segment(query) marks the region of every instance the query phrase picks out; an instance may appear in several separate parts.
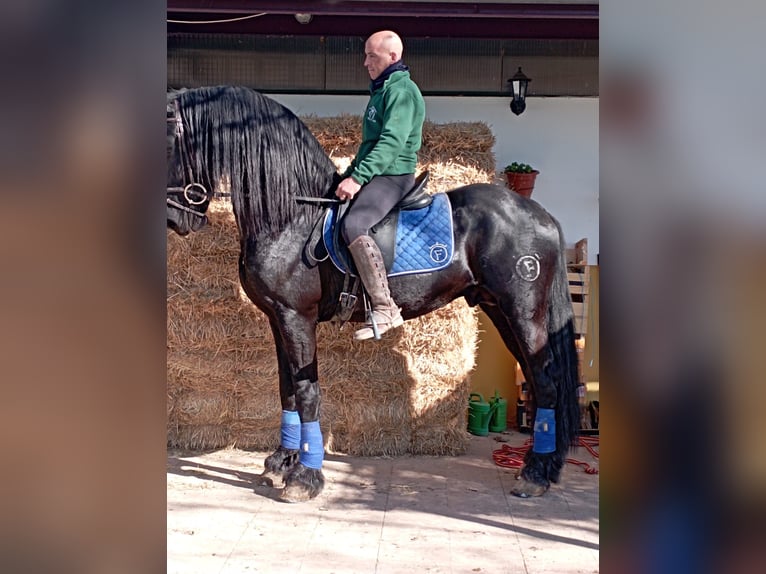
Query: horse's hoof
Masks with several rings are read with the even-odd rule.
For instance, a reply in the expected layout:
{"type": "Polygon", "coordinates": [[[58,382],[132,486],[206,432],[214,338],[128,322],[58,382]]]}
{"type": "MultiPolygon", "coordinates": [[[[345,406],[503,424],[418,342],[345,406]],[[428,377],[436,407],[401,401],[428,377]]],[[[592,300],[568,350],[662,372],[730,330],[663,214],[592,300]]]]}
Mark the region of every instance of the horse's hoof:
{"type": "Polygon", "coordinates": [[[521,498],[538,497],[543,495],[548,490],[549,486],[543,485],[529,481],[518,475],[516,483],[510,491],[513,495],[521,498]]]}
{"type": "Polygon", "coordinates": [[[285,487],[278,498],[284,502],[292,503],[305,502],[310,500],[319,494],[319,492],[314,493],[313,496],[310,490],[303,485],[296,484],[285,487]]]}
{"type": "Polygon", "coordinates": [[[318,496],[322,491],[324,487],[324,478],[321,469],[308,468],[299,462],[285,478],[285,485],[283,490],[280,495],[280,500],[287,502],[304,502],[312,499],[318,496]]]}
{"type": "Polygon", "coordinates": [[[264,471],[256,479],[257,484],[274,488],[283,486],[285,477],[298,462],[299,450],[289,450],[280,446],[275,452],[267,457],[264,462],[264,471]]]}
{"type": "Polygon", "coordinates": [[[255,483],[260,486],[264,486],[272,488],[282,487],[283,483],[283,477],[281,473],[276,473],[270,472],[265,470],[262,474],[255,476],[255,483]]]}
{"type": "Polygon", "coordinates": [[[279,497],[280,501],[292,503],[305,502],[316,498],[322,491],[324,486],[323,482],[317,485],[307,484],[299,482],[295,482],[290,484],[286,484],[279,497]]]}

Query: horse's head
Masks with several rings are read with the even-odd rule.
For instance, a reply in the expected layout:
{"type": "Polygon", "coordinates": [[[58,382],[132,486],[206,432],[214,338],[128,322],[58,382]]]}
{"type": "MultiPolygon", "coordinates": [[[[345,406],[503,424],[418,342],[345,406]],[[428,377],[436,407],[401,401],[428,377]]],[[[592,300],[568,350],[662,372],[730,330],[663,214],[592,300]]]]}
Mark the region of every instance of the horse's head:
{"type": "Polygon", "coordinates": [[[204,227],[208,221],[205,213],[209,205],[209,197],[200,184],[190,184],[185,187],[168,187],[167,195],[167,227],[180,235],[185,236],[204,227]]]}
{"type": "Polygon", "coordinates": [[[201,183],[193,182],[189,183],[189,158],[184,156],[183,137],[183,127],[180,115],[177,111],[174,101],[168,101],[167,110],[167,227],[182,236],[188,235],[191,231],[198,231],[208,222],[205,214],[210,202],[210,193],[201,183]]]}

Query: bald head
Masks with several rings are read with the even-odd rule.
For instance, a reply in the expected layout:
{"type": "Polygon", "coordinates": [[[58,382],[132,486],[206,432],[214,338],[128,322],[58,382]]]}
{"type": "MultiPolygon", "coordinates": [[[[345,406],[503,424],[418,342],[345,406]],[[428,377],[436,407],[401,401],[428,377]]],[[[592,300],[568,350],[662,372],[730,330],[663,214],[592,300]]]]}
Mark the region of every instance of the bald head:
{"type": "Polygon", "coordinates": [[[403,51],[403,46],[401,38],[394,32],[390,31],[380,31],[371,35],[368,39],[365,48],[372,47],[378,48],[387,53],[394,54],[396,58],[394,61],[401,59],[403,51]]]}
{"type": "Polygon", "coordinates": [[[395,33],[391,31],[380,31],[371,35],[367,40],[365,44],[365,59],[364,64],[367,69],[371,79],[375,80],[388,66],[402,59],[403,47],[401,38],[395,33]]]}

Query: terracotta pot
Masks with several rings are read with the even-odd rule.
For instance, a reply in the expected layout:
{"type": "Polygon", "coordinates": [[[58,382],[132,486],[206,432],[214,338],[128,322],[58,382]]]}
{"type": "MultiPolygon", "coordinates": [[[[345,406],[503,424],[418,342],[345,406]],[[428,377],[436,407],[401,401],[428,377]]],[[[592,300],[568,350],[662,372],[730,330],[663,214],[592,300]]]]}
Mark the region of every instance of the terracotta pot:
{"type": "Polygon", "coordinates": [[[535,170],[529,173],[523,173],[505,172],[507,180],[507,186],[513,191],[525,197],[530,197],[534,187],[535,180],[540,171],[535,170]]]}

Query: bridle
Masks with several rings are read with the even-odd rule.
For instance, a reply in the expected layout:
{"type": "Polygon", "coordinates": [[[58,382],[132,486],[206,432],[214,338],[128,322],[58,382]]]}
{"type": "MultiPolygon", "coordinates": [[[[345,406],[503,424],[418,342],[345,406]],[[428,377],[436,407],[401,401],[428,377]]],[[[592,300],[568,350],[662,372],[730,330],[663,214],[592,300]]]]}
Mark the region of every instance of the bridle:
{"type": "Polygon", "coordinates": [[[195,181],[188,148],[188,142],[184,136],[183,122],[177,99],[174,103],[174,112],[172,117],[168,115],[167,122],[175,122],[175,143],[179,152],[184,180],[192,182],[183,186],[167,187],[167,205],[201,218],[205,218],[205,211],[200,211],[192,207],[202,205],[214,196],[219,197],[230,197],[230,193],[219,193],[211,194],[203,184],[195,181]],[[180,203],[173,197],[181,194],[187,204],[180,203]]]}
{"type": "Polygon", "coordinates": [[[194,192],[194,186],[197,186],[203,190],[206,190],[201,184],[194,183],[181,187],[167,187],[168,196],[167,199],[167,204],[177,209],[190,213],[199,217],[204,217],[204,212],[193,209],[189,206],[201,205],[207,201],[207,196],[205,192],[194,192]],[[178,202],[169,195],[180,192],[183,193],[184,198],[188,204],[188,206],[178,202]],[[194,200],[189,192],[202,193],[202,200],[194,200]]]}

